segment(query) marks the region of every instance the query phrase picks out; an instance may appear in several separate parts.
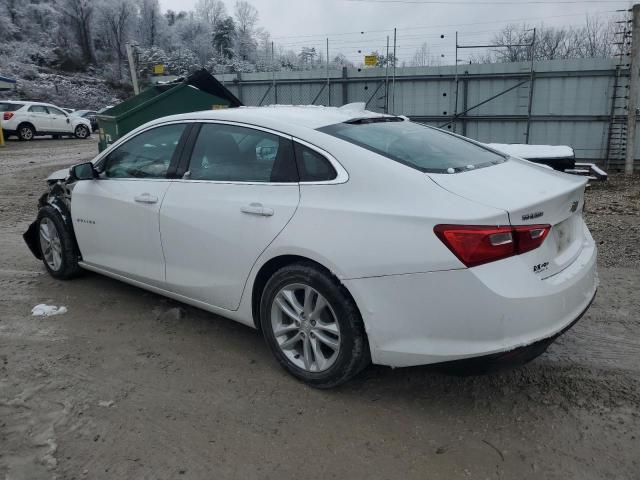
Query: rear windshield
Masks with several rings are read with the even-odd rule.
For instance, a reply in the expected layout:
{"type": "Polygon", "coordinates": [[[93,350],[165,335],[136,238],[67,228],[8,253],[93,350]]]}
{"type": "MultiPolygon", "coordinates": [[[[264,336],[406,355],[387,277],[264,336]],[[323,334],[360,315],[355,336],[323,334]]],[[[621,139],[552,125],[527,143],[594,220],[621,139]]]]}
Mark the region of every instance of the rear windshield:
{"type": "Polygon", "coordinates": [[[320,128],[319,130],[424,172],[437,173],[455,173],[505,162],[506,157],[461,138],[435,128],[407,121],[399,121],[392,117],[380,117],[379,121],[356,122],[336,124],[320,128]]]}
{"type": "Polygon", "coordinates": [[[24,106],[24,104],[6,103],[0,102],[0,112],[10,112],[15,111],[24,106]]]}

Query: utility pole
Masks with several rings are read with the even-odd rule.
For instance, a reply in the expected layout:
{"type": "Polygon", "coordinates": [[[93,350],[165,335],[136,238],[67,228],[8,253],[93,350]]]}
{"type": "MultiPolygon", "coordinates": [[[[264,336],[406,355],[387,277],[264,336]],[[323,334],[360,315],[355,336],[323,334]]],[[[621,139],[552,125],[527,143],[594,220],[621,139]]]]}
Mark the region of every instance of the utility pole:
{"type": "Polygon", "coordinates": [[[131,77],[134,93],[136,95],[140,93],[138,82],[136,67],[133,55],[133,51],[132,47],[130,43],[125,43],[125,47],[129,64],[131,77]]]}
{"type": "Polygon", "coordinates": [[[393,53],[393,67],[392,90],[392,104],[391,113],[395,115],[395,87],[396,65],[396,46],[397,30],[394,26],[394,30],[393,53]]]}
{"type": "Polygon", "coordinates": [[[271,45],[272,69],[272,87],[274,91],[274,103],[277,104],[277,89],[276,85],[275,64],[274,43],[272,40],[271,45]]]}
{"type": "Polygon", "coordinates": [[[530,143],[530,138],[531,118],[533,102],[534,88],[535,73],[534,66],[535,55],[536,33],[536,28],[533,28],[532,39],[530,50],[530,73],[529,90],[527,112],[527,120],[525,134],[525,143],[528,144],[530,143]]]}
{"type": "Polygon", "coordinates": [[[387,34],[386,42],[386,46],[385,79],[385,98],[384,113],[387,114],[389,105],[388,97],[389,93],[388,77],[389,63],[389,37],[387,34]]]}
{"type": "Polygon", "coordinates": [[[331,91],[330,87],[329,66],[329,40],[327,37],[326,42],[326,73],[327,83],[328,99],[327,106],[331,106],[331,91]]]}
{"type": "Polygon", "coordinates": [[[632,9],[632,42],[630,64],[630,80],[628,104],[627,139],[625,162],[625,174],[629,175],[633,174],[635,154],[636,152],[636,125],[638,101],[638,84],[640,80],[640,4],[635,4],[632,9]]]}
{"type": "Polygon", "coordinates": [[[456,117],[458,113],[458,101],[459,91],[458,68],[458,30],[455,33],[455,77],[455,96],[453,118],[452,127],[452,131],[456,134],[456,117]]]}

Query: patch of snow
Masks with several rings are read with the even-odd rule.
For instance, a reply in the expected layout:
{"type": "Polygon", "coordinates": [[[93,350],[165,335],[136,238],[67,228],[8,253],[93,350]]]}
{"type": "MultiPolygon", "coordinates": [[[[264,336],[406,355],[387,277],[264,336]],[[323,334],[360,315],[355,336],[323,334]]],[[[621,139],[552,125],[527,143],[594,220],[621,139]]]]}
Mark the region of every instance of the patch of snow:
{"type": "Polygon", "coordinates": [[[487,146],[495,150],[497,150],[509,155],[522,158],[529,160],[540,159],[574,157],[574,150],[569,146],[516,144],[511,144],[489,143],[487,146]]]}
{"type": "Polygon", "coordinates": [[[32,316],[50,316],[63,314],[68,312],[67,308],[64,306],[57,307],[57,306],[43,304],[39,304],[32,308],[32,316]]]}

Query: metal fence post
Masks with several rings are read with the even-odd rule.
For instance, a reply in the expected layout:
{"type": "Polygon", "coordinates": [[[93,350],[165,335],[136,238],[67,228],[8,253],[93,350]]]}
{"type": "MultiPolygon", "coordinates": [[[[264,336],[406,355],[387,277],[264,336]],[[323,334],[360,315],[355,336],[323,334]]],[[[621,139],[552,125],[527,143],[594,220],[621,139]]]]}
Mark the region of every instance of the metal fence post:
{"type": "Polygon", "coordinates": [[[349,103],[348,98],[348,72],[347,67],[343,67],[342,70],[342,104],[345,105],[349,103]]]}
{"type": "Polygon", "coordinates": [[[630,79],[628,105],[627,140],[625,163],[625,174],[629,175],[633,174],[636,149],[636,126],[638,95],[638,84],[640,80],[640,4],[635,4],[632,10],[633,14],[632,33],[632,43],[630,65],[630,79]]]}
{"type": "Polygon", "coordinates": [[[239,71],[236,75],[236,78],[238,86],[238,98],[242,104],[243,103],[244,103],[243,99],[242,84],[242,76],[240,72],[239,71]]]}

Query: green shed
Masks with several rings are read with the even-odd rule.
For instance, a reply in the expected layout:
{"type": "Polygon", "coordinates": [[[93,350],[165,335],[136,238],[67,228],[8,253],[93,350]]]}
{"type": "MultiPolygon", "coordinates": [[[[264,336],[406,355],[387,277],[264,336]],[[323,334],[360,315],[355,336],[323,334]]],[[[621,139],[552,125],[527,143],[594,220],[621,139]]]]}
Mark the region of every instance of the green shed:
{"type": "Polygon", "coordinates": [[[99,150],[101,151],[124,135],[147,122],[165,116],[176,114],[198,111],[242,106],[241,102],[226,88],[208,72],[203,69],[180,81],[156,85],[151,87],[115,106],[97,115],[99,126],[99,150]]]}

